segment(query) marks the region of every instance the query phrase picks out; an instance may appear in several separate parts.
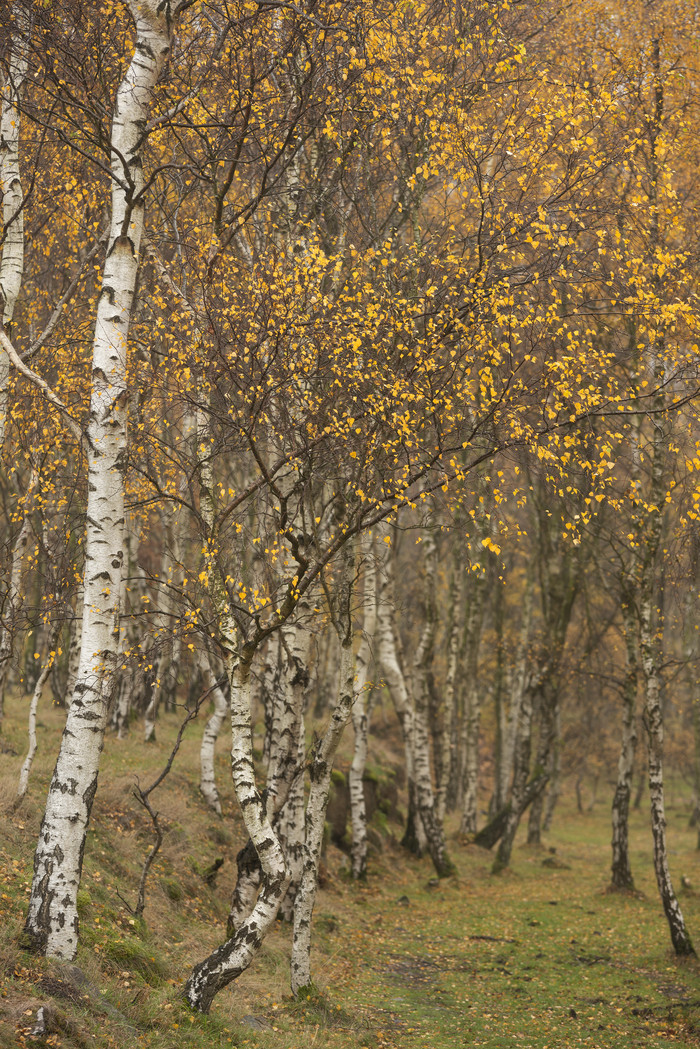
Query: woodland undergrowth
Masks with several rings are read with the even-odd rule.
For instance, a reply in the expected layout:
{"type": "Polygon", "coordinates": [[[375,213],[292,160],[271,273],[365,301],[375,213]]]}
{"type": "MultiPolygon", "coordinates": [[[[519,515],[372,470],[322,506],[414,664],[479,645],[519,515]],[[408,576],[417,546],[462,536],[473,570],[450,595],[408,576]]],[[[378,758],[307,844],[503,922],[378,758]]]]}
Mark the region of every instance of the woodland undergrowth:
{"type": "MultiPolygon", "coordinates": [[[[136,775],[145,781],[165,763],[179,724],[179,715],[164,715],[157,743],[145,745],[136,729],[124,742],[109,738],[87,848],[80,898],[81,946],[74,966],[41,959],[22,949],[21,938],[35,841],[62,713],[50,708],[40,713],[39,754],[27,797],[13,813],[9,807],[23,755],[26,700],[13,697],[8,704],[0,766],[5,807],[0,842],[0,1047],[48,1045],[57,1049],[167,1049],[244,1046],[272,1049],[484,1046],[488,1048],[700,1046],[700,967],[671,957],[665,922],[654,886],[648,814],[643,809],[632,813],[632,860],[638,892],[624,896],[606,891],[609,875],[609,812],[606,800],[582,815],[565,795],[544,848],[533,851],[517,840],[511,870],[494,877],[490,853],[452,839],[457,876],[436,882],[429,861],[409,857],[398,845],[401,827],[384,816],[377,823],[367,883],[350,882],[348,855],[331,844],[325,849],[323,882],[314,917],[313,968],[316,983],[295,1001],[289,992],[290,929],[279,922],[252,968],[218,998],[210,1016],[193,1015],[180,997],[191,965],[222,940],[242,829],[226,772],[225,744],[217,759],[224,818],[219,821],[207,811],[196,790],[198,743],[206,711],[187,733],[173,770],[153,803],[160,813],[166,835],[147,885],[143,919],[133,915],[141,866],[151,844],[151,823],[132,794],[136,775]],[[47,1028],[41,1038],[31,1037],[42,1006],[47,1028]],[[205,874],[220,857],[224,861],[210,885],[205,874]]],[[[694,831],[688,829],[688,810],[680,788],[668,813],[672,863],[690,929],[700,926],[700,881],[694,831]]],[[[383,739],[381,762],[392,762],[392,739],[383,739]]]]}

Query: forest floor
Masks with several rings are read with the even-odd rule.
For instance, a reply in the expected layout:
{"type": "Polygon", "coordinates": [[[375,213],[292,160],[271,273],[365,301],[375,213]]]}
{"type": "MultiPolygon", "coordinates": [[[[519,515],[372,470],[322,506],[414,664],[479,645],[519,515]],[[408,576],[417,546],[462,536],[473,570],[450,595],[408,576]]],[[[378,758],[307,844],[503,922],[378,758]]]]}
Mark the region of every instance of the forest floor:
{"type": "MultiPolygon", "coordinates": [[[[190,728],[170,777],[153,796],[168,832],[149,880],[144,921],[131,915],[141,865],[153,839],[149,820],[132,795],[136,774],[145,788],[165,764],[179,723],[173,715],[160,719],[158,743],[145,746],[137,724],[127,742],[108,738],[87,848],[80,900],[81,946],[75,965],[44,961],[22,950],[19,943],[41,810],[63,716],[57,708],[42,711],[37,761],[28,796],[14,814],[9,811],[24,750],[25,699],[8,703],[0,757],[0,788],[7,808],[0,820],[0,1047],[45,1045],[65,1049],[199,1049],[234,1046],[256,1049],[390,1049],[521,1046],[525,1049],[700,1046],[700,964],[674,959],[653,878],[649,821],[645,809],[632,813],[632,862],[639,892],[633,895],[609,894],[609,808],[606,800],[582,815],[563,799],[544,847],[534,850],[517,841],[511,869],[493,877],[491,854],[451,838],[450,847],[459,875],[436,883],[428,860],[410,858],[394,840],[401,828],[379,814],[368,882],[359,886],[348,881],[345,853],[329,845],[314,922],[313,965],[318,994],[298,1003],[289,996],[290,928],[278,923],[250,970],[216,999],[210,1016],[191,1015],[180,996],[191,965],[222,941],[237,852],[243,841],[226,766],[226,743],[222,739],[217,771],[225,815],[222,821],[206,812],[197,789],[198,742],[202,724],[190,728]],[[30,1038],[40,1006],[48,1007],[48,1034],[42,1041],[30,1038]],[[202,874],[218,858],[225,860],[214,885],[208,886],[202,874]]],[[[695,831],[688,829],[688,810],[679,791],[668,810],[671,869],[689,927],[700,945],[700,873],[695,831]],[[699,891],[681,887],[682,875],[699,891]]]]}

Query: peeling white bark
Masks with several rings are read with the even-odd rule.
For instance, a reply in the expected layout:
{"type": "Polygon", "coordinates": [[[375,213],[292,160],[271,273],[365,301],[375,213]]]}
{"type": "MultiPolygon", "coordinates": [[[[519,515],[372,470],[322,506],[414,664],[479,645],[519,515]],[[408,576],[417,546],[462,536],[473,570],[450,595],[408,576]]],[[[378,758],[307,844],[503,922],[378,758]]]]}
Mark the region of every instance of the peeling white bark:
{"type": "Polygon", "coordinates": [[[170,11],[153,0],[131,0],[130,7],[136,26],[135,52],[116,96],[111,141],[112,199],[111,224],[93,342],[92,388],[88,429],[88,493],[83,625],[79,672],[39,834],[25,933],[37,951],[69,960],[75,956],[78,938],[77,900],[87,828],[94,797],[109,705],[114,689],[119,637],[119,600],[123,557],[124,499],[123,473],[126,448],[126,376],[128,332],[137,274],[144,213],[141,149],[154,88],[170,46],[170,11]]]}
{"type": "MultiPolygon", "coordinates": [[[[26,4],[16,3],[11,8],[15,25],[10,48],[8,78],[3,87],[0,108],[0,189],[2,193],[4,238],[0,260],[0,300],[3,328],[7,331],[12,320],[22,281],[24,266],[24,231],[23,196],[19,158],[20,130],[20,99],[28,65],[29,20],[26,4]]],[[[7,413],[8,386],[10,361],[4,346],[0,346],[0,450],[4,443],[7,413]]]]}
{"type": "Polygon", "coordinates": [[[201,652],[199,658],[199,666],[206,688],[210,689],[214,705],[214,711],[206,723],[200,748],[200,790],[207,804],[221,817],[222,809],[215,778],[215,746],[219,733],[228,713],[228,702],[222,690],[216,682],[216,677],[212,671],[208,653],[201,652]]]}

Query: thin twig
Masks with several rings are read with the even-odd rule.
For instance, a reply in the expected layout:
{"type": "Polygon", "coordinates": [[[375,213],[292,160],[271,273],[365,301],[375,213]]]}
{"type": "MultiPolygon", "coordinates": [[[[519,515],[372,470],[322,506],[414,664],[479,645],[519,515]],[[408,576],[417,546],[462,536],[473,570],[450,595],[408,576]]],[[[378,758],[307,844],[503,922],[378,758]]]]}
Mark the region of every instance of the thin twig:
{"type": "Polygon", "coordinates": [[[159,813],[153,809],[149,799],[152,792],[160,785],[170,772],[188,724],[197,717],[203,703],[219,685],[218,680],[200,696],[195,705],[188,713],[181,725],[172,750],[164,768],[149,787],[143,790],[137,778],[133,793],[135,797],[146,810],[150,816],[156,837],[155,841],[144,861],[139,886],[136,907],[132,908],[124,898],[118,894],[120,898],[134,916],[140,918],[145,908],[145,891],[149,871],[162,845],[163,839],[163,831],[159,821],[159,813]]]}
{"type": "Polygon", "coordinates": [[[83,431],[71,414],[68,408],[43,378],[27,366],[19,356],[10,340],[0,327],[0,344],[5,350],[12,364],[42,392],[46,398],[63,416],[71,433],[79,444],[83,441],[84,435],[83,431]]]}

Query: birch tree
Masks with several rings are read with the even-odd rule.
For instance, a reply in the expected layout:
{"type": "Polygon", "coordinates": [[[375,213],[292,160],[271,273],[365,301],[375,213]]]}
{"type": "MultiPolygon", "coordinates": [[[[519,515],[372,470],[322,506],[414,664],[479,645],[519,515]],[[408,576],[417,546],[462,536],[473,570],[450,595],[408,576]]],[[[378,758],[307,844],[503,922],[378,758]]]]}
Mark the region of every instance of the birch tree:
{"type": "Polygon", "coordinates": [[[136,28],[135,51],[115,99],[111,144],[112,203],[110,232],[95,325],[90,413],[85,439],[89,484],[85,562],[83,622],[79,671],[57,762],[51,782],[37,847],[25,933],[34,950],[67,960],[74,958],[78,940],[77,895],[80,883],[85,838],[95,793],[109,703],[114,691],[119,632],[119,599],[123,556],[124,474],[126,447],[126,372],[129,325],[136,284],[144,216],[143,130],[149,116],[154,89],[170,48],[172,11],[151,0],[131,0],[130,9],[136,28]]]}
{"type": "MultiPolygon", "coordinates": [[[[28,67],[28,53],[30,18],[25,3],[17,0],[11,6],[12,30],[7,74],[3,86],[0,104],[0,189],[2,193],[3,223],[3,239],[0,260],[0,300],[3,327],[8,335],[20,289],[24,270],[24,205],[19,156],[21,121],[21,94],[28,67]]],[[[4,446],[8,398],[8,384],[10,372],[10,361],[6,348],[0,345],[0,451],[4,446]]]]}

